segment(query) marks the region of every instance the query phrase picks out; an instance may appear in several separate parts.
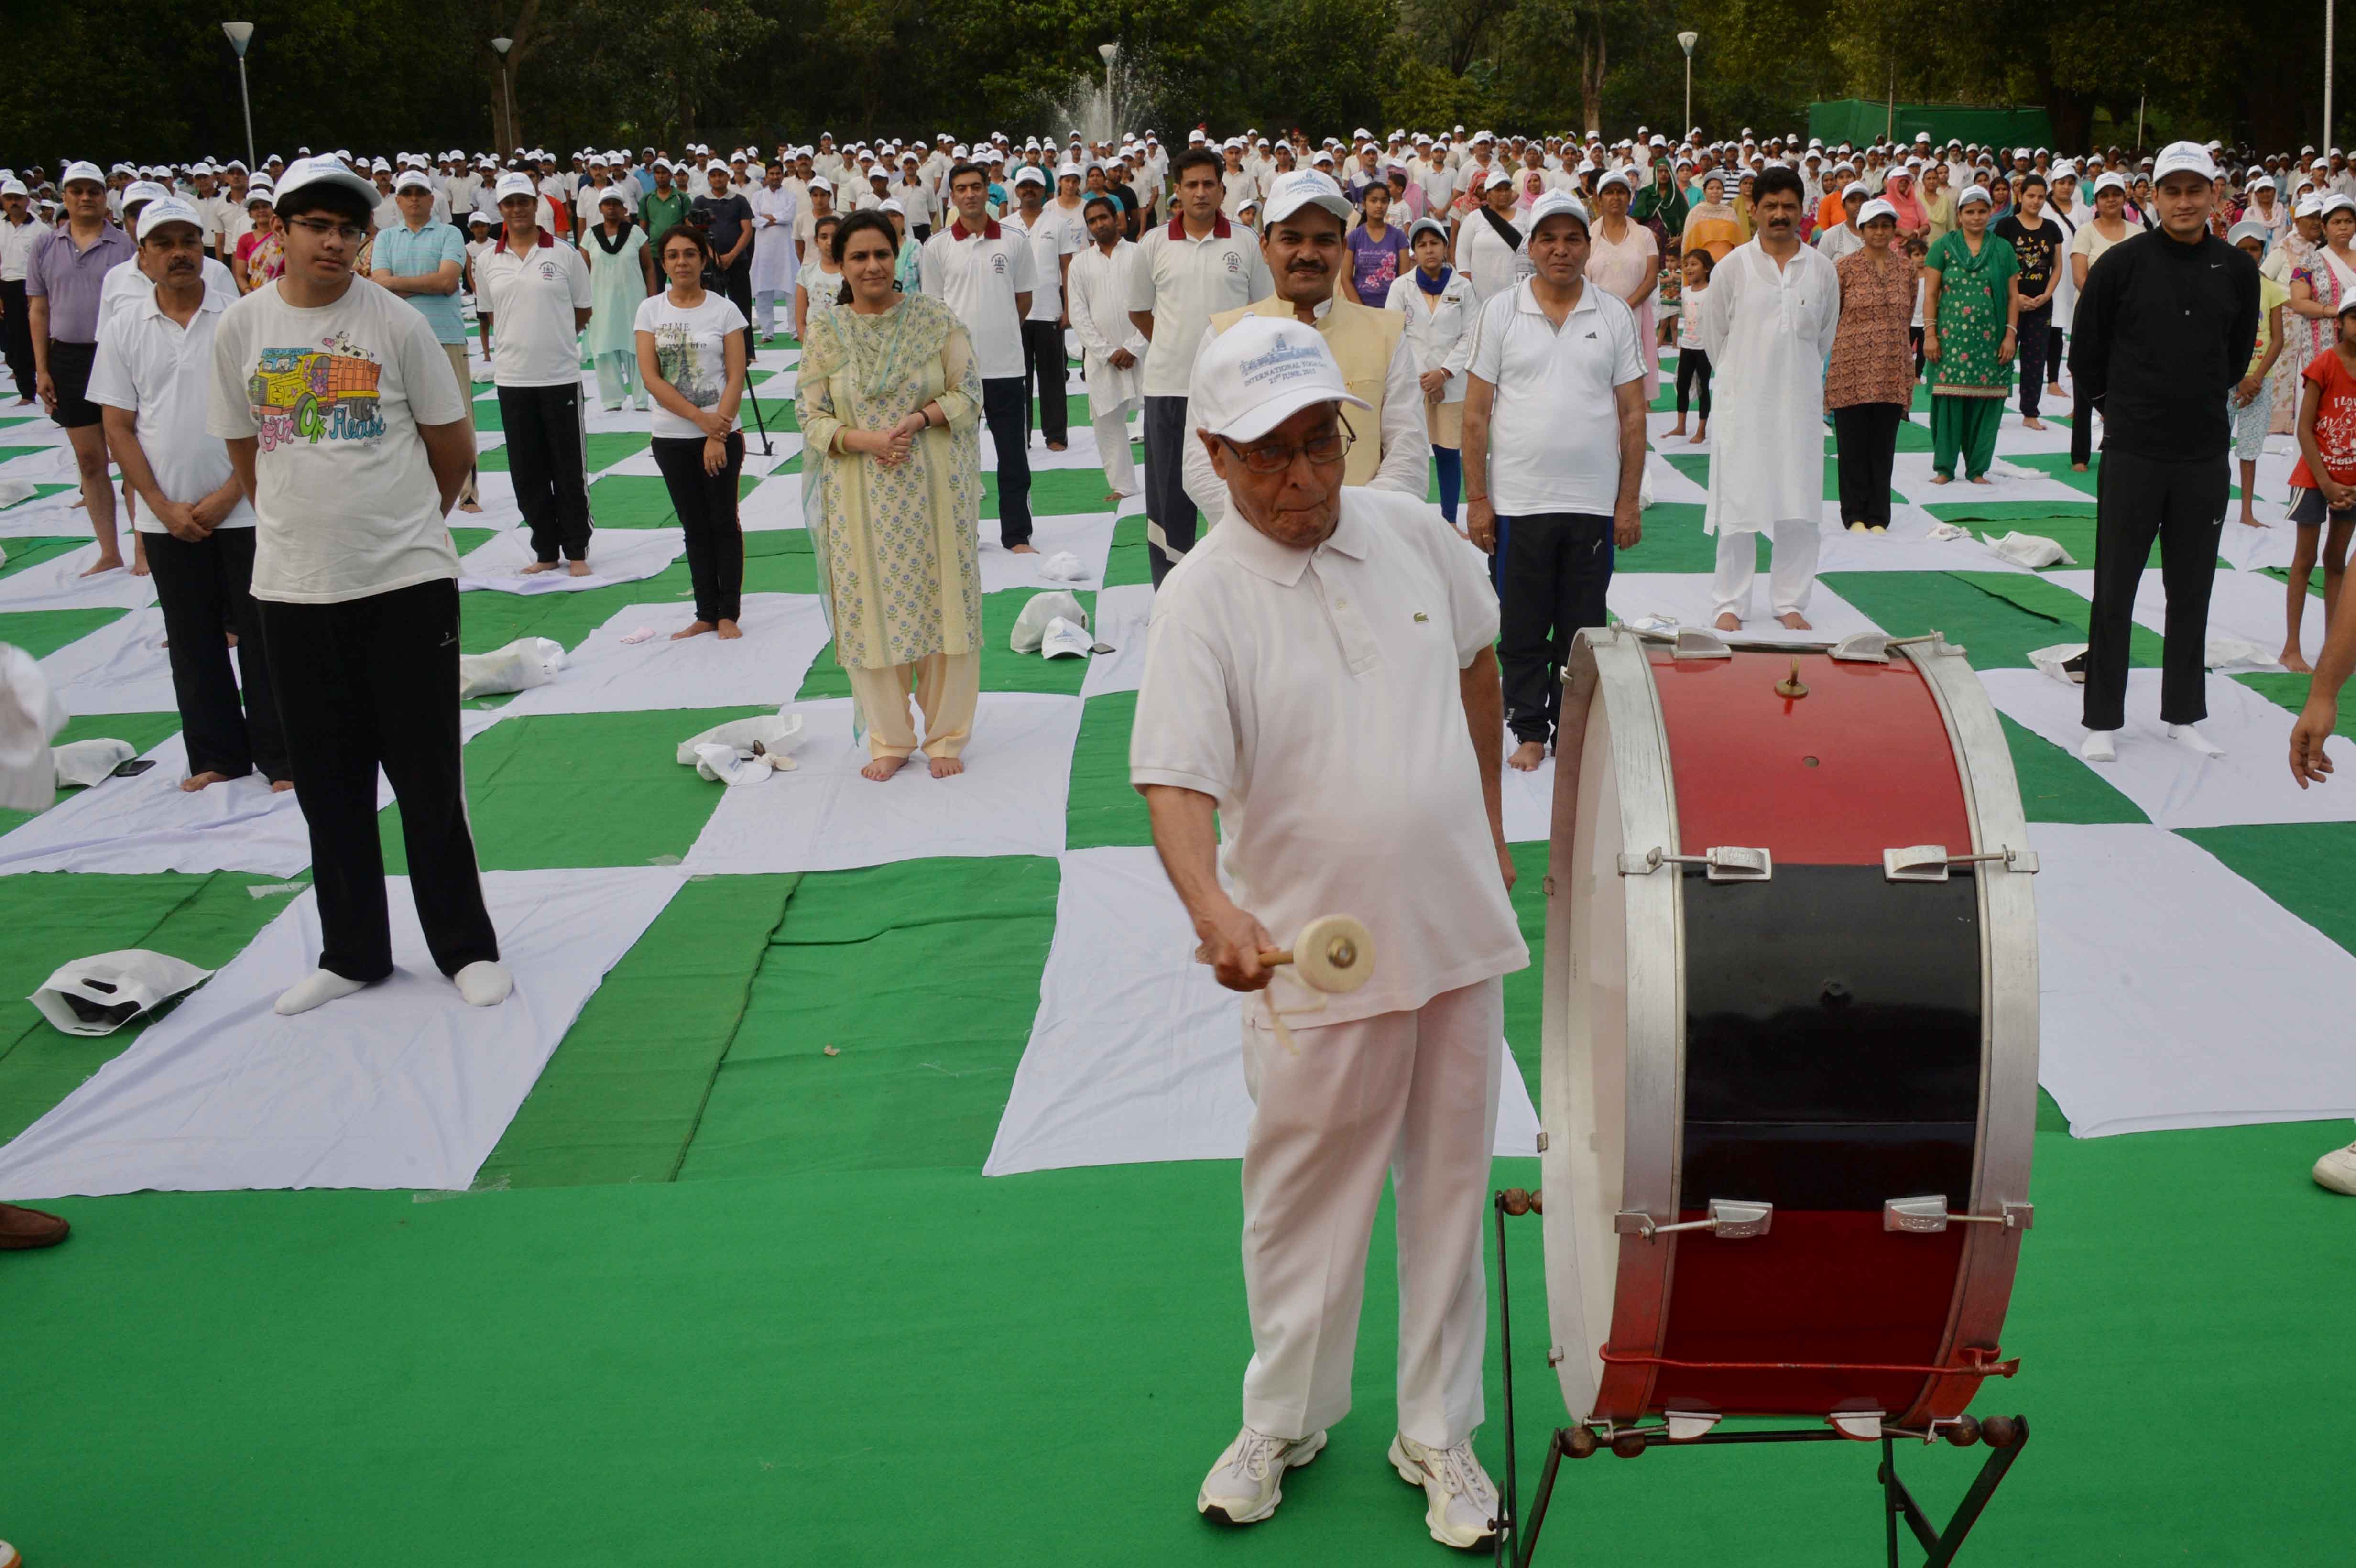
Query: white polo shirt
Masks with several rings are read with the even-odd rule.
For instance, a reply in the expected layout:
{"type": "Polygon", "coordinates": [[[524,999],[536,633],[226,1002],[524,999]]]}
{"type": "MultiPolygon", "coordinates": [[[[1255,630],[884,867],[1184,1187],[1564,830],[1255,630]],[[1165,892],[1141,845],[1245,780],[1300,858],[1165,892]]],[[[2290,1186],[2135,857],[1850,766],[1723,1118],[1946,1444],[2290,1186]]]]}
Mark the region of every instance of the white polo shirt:
{"type": "Polygon", "coordinates": [[[1023,229],[1030,240],[1035,281],[1027,321],[1055,322],[1063,314],[1062,282],[1062,258],[1084,248],[1052,204],[1043,208],[1035,225],[1025,221],[1018,211],[1003,220],[1009,228],[1023,229]]]}
{"type": "Polygon", "coordinates": [[[1198,240],[1186,234],[1182,216],[1144,234],[1139,241],[1141,253],[1131,272],[1135,286],[1129,308],[1153,314],[1152,340],[1163,349],[1145,359],[1142,396],[1181,398],[1187,396],[1194,353],[1214,314],[1248,304],[1274,292],[1271,275],[1253,233],[1220,215],[1209,233],[1198,240]]]}
{"type": "Polygon", "coordinates": [[[519,388],[578,384],[580,355],[573,311],[592,306],[592,283],[585,260],[573,245],[558,243],[542,229],[533,248],[520,255],[509,248],[503,229],[477,267],[477,285],[482,305],[492,313],[492,367],[497,385],[519,388]]]}
{"type": "MultiPolygon", "coordinates": [[[[206,431],[216,334],[230,299],[205,288],[198,309],[184,328],[162,310],[150,285],[144,303],[127,306],[102,330],[88,385],[89,400],[134,412],[136,438],[160,488],[171,500],[192,504],[215,492],[232,474],[225,443],[206,431]]],[[[242,494],[216,528],[252,528],[257,518],[242,494]]],[[[138,531],[155,534],[168,531],[149,508],[141,507],[135,519],[138,531]]]]}
{"type": "MultiPolygon", "coordinates": [[[[1415,1008],[1438,995],[1525,966],[1529,960],[1502,881],[1461,694],[1459,675],[1497,635],[1500,613],[1483,556],[1417,498],[1344,486],[1336,532],[1313,550],[1281,546],[1239,517],[1211,532],[1169,575],[1155,597],[1131,744],[1131,784],[1176,785],[1214,796],[1220,809],[1222,879],[1233,898],[1285,945],[1315,916],[1345,912],[1366,922],[1379,956],[1370,983],[1292,1022],[1298,1028],[1415,1008]]],[[[1279,1007],[1299,1006],[1303,994],[1280,979],[1279,1007]]]]}
{"type": "Polygon", "coordinates": [[[948,304],[971,336],[978,371],[983,379],[1023,377],[1025,369],[1015,295],[1035,292],[1036,274],[1030,236],[1018,225],[988,220],[980,233],[967,231],[960,219],[936,231],[924,244],[921,265],[923,290],[948,304]]]}
{"type": "Polygon", "coordinates": [[[1483,304],[1476,322],[1468,370],[1496,388],[1489,443],[1488,496],[1496,512],[1508,517],[1549,513],[1612,514],[1619,495],[1620,452],[1615,388],[1644,378],[1637,325],[1626,303],[1589,282],[1558,329],[1537,303],[1530,280],[1483,304]]]}

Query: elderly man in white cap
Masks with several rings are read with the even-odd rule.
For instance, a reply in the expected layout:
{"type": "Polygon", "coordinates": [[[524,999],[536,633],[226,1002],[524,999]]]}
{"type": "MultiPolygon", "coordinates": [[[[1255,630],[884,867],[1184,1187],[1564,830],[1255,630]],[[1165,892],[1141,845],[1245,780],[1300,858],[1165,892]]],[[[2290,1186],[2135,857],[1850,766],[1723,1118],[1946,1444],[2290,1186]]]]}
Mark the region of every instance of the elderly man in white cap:
{"type": "Polygon", "coordinates": [[[1346,1412],[1370,1233],[1387,1170],[1397,1197],[1400,1317],[1397,1427],[1387,1461],[1425,1494],[1430,1534],[1464,1550],[1493,1541],[1498,1498],[1473,1454],[1486,1318],[1481,1225],[1503,1062],[1501,976],[1527,963],[1506,895],[1513,878],[1500,813],[1498,611],[1479,556],[1418,498],[1344,485],[1347,407],[1363,408],[1322,337],[1300,321],[1251,316],[1210,342],[1197,366],[1218,415],[1195,434],[1227,490],[1230,517],[1167,576],[1155,603],[1131,747],[1131,781],[1147,797],[1157,850],[1222,986],[1244,994],[1244,1073],[1256,1105],[1243,1158],[1244,1275],[1255,1350],[1243,1378],[1243,1427],[1202,1483],[1197,1509],[1234,1525],[1266,1520],[1280,1503],[1283,1475],[1314,1458],[1346,1412]],[[1361,919],[1381,960],[1365,985],[1304,1014],[1269,998],[1266,955],[1296,940],[1309,919],[1337,911],[1361,919]]]}
{"type": "MultiPolygon", "coordinates": [[[[1274,291],[1248,305],[1214,315],[1196,350],[1198,367],[1190,383],[1188,429],[1198,432],[1217,422],[1216,394],[1198,366],[1205,348],[1217,335],[1248,318],[1291,318],[1314,328],[1341,366],[1346,385],[1368,411],[1346,462],[1344,483],[1392,490],[1421,498],[1428,494],[1430,443],[1415,351],[1407,339],[1404,314],[1340,297],[1337,288],[1350,260],[1344,237],[1352,210],[1334,180],[1314,169],[1280,176],[1265,206],[1261,247],[1274,291]]],[[[1199,441],[1185,449],[1185,485],[1207,526],[1216,524],[1226,510],[1226,494],[1199,441]]]]}

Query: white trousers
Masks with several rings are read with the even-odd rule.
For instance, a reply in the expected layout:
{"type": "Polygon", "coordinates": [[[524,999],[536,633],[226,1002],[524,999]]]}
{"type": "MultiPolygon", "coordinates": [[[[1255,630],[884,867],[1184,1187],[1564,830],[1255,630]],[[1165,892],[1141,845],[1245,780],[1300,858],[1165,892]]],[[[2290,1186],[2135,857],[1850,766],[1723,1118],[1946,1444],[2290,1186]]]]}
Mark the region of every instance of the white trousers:
{"type": "Polygon", "coordinates": [[[778,301],[783,298],[790,304],[793,295],[790,288],[782,292],[755,291],[754,294],[755,332],[759,336],[766,337],[774,335],[776,307],[778,301]]]}
{"type": "MultiPolygon", "coordinates": [[[[1771,615],[1803,612],[1810,598],[1817,570],[1821,541],[1819,524],[1815,519],[1781,520],[1772,525],[1770,582],[1771,615]]],[[[1740,620],[1750,620],[1753,581],[1756,574],[1756,534],[1751,531],[1736,532],[1721,529],[1717,538],[1716,568],[1713,581],[1714,614],[1731,612],[1740,620]]]]}
{"type": "Polygon", "coordinates": [[[1135,496],[1140,490],[1137,467],[1131,452],[1126,415],[1117,413],[1092,419],[1091,426],[1109,489],[1125,496],[1135,496]]]}
{"type": "MultiPolygon", "coordinates": [[[[1504,1054],[1502,979],[1494,978],[1436,997],[1419,1009],[1293,1031],[1299,1053],[1290,1053],[1272,1030],[1247,1024],[1243,1038],[1247,1083],[1256,1104],[1243,1159],[1243,1264],[1255,1351],[1244,1376],[1243,1422],[1266,1435],[1295,1440],[1336,1423],[1350,1411],[1352,1368],[1373,1223],[1387,1168],[1395,1195],[1399,1300],[1398,1430],[1430,1447],[1448,1447],[1469,1437],[1483,1419],[1482,1368],[1486,1326],[1483,1232],[1504,1054]]],[[[1273,1001],[1300,1003],[1299,987],[1279,978],[1273,1001]]]]}

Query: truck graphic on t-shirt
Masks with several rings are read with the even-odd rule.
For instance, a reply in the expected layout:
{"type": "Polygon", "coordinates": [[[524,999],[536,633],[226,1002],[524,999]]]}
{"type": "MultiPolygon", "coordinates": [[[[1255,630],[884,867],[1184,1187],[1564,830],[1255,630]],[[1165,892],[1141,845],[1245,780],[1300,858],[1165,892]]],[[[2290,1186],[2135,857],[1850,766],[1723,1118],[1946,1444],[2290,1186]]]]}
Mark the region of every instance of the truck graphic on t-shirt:
{"type": "Polygon", "coordinates": [[[383,432],[379,402],[380,364],[369,358],[301,347],[262,348],[247,387],[253,415],[262,427],[262,443],[265,450],[289,440],[364,439],[383,432]]]}

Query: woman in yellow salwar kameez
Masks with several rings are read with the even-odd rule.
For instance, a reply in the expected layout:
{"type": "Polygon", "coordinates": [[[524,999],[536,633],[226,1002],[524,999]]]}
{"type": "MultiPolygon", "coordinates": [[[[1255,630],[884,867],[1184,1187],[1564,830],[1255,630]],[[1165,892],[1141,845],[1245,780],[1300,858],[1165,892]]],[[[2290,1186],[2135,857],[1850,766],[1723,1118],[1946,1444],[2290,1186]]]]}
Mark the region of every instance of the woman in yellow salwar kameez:
{"type": "Polygon", "coordinates": [[[799,371],[796,412],[805,443],[805,511],[839,663],[846,670],[872,757],[862,774],[877,781],[890,778],[919,745],[907,706],[912,686],[926,722],[923,748],[935,778],[959,773],[978,699],[981,604],[977,544],[981,488],[978,432],[982,389],[969,335],[945,303],[894,288],[899,245],[885,214],[871,210],[849,216],[833,235],[833,253],[851,296],[844,307],[811,314],[799,371]]]}

